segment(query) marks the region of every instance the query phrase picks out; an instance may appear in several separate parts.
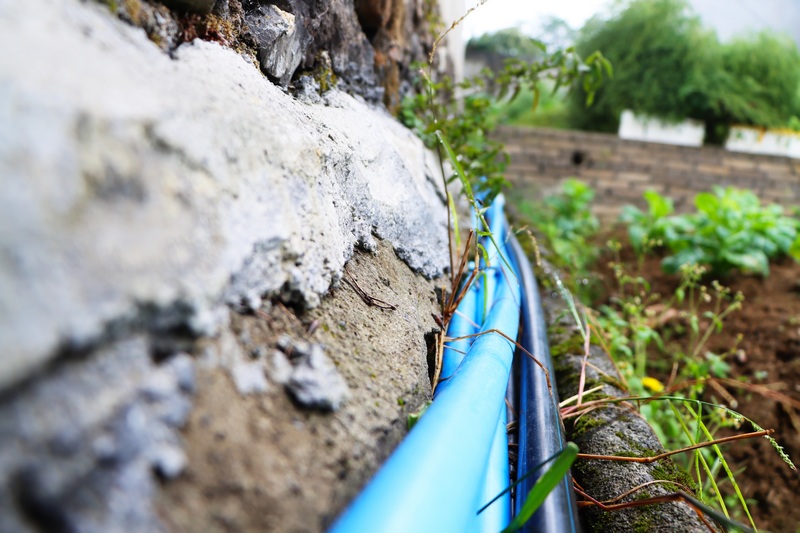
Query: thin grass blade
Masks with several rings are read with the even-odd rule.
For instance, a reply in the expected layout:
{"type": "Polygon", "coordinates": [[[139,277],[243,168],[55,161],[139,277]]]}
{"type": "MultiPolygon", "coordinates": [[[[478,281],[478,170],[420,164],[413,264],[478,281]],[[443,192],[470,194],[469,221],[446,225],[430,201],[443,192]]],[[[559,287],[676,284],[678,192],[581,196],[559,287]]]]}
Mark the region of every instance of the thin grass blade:
{"type": "Polygon", "coordinates": [[[458,221],[458,214],[452,196],[448,191],[447,196],[448,202],[451,213],[451,218],[453,225],[453,231],[455,236],[456,246],[456,250],[461,250],[461,240],[458,221]]]}
{"type": "Polygon", "coordinates": [[[502,533],[511,533],[516,531],[523,527],[545,500],[550,493],[562,480],[575,460],[579,451],[578,445],[569,442],[550,467],[536,483],[529,493],[519,512],[509,526],[504,529],[502,533]]]}

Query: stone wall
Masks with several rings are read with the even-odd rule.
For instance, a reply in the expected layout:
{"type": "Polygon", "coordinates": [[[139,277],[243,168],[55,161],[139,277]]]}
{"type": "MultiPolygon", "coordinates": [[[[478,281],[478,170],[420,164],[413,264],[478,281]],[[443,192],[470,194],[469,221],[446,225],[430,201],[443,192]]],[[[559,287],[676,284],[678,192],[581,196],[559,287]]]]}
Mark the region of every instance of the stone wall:
{"type": "Polygon", "coordinates": [[[642,193],[650,189],[673,198],[677,211],[690,210],[695,193],[711,190],[714,185],[731,186],[753,189],[763,201],[791,206],[800,204],[800,161],[788,158],[735,153],[716,147],[691,148],[623,140],[612,134],[594,133],[536,128],[502,127],[496,134],[497,139],[505,143],[511,157],[507,175],[510,181],[527,194],[545,194],[555,189],[564,178],[575,177],[591,185],[596,191],[595,209],[598,215],[606,219],[615,218],[622,206],[628,203],[643,206],[642,193]]]}
{"type": "MultiPolygon", "coordinates": [[[[431,153],[372,98],[360,72],[374,72],[373,49],[363,33],[352,2],[217,2],[211,14],[191,13],[144,1],[33,0],[0,3],[0,192],[0,531],[119,532],[146,531],[316,531],[324,528],[402,436],[405,409],[415,409],[429,396],[424,335],[435,329],[433,287],[425,279],[440,275],[448,264],[446,211],[441,179],[431,153]],[[248,41],[241,18],[284,24],[267,46],[248,41]],[[374,308],[349,289],[357,285],[393,303],[388,309],[374,308]],[[322,51],[327,53],[344,91],[326,86],[322,51]],[[337,41],[345,24],[355,41],[337,41]]],[[[422,2],[401,2],[412,19],[422,2]]]]}
{"type": "Polygon", "coordinates": [[[384,102],[391,111],[395,109],[417,75],[409,66],[416,61],[426,61],[432,46],[438,18],[437,3],[423,0],[162,0],[94,0],[104,5],[121,19],[143,29],[151,41],[166,52],[172,53],[182,44],[197,38],[222,44],[238,51],[254,63],[273,81],[290,92],[302,91],[309,78],[324,86],[334,84],[371,102],[384,102]]]}

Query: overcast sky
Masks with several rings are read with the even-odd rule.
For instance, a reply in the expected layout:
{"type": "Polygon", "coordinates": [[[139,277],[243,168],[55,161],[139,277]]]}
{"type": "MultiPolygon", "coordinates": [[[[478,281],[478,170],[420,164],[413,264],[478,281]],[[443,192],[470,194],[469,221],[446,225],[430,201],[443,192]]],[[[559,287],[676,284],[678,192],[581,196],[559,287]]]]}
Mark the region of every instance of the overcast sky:
{"type": "MultiPolygon", "coordinates": [[[[549,15],[563,19],[573,28],[580,28],[586,20],[602,9],[607,4],[608,0],[490,0],[480,7],[464,21],[464,33],[466,38],[477,35],[519,25],[524,27],[531,26],[536,27],[542,18],[549,15]]],[[[471,7],[477,4],[477,0],[466,0],[467,6],[471,7]]]]}
{"type": "MultiPolygon", "coordinates": [[[[536,34],[543,17],[554,16],[563,19],[574,29],[579,29],[587,20],[610,4],[612,0],[489,0],[465,19],[463,29],[465,38],[510,27],[518,26],[528,33],[536,34]]],[[[800,46],[800,0],[689,0],[696,13],[700,15],[706,26],[716,30],[721,39],[726,40],[737,34],[767,29],[790,34],[800,46]]],[[[468,8],[477,4],[480,0],[464,0],[468,8]]]]}

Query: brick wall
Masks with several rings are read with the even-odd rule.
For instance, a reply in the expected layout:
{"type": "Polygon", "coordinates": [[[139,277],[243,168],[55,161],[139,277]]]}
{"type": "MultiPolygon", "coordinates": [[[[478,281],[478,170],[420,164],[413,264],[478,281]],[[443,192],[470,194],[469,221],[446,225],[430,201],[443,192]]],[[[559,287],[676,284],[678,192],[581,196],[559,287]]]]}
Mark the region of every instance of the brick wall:
{"type": "Polygon", "coordinates": [[[753,190],[764,202],[776,202],[786,206],[800,204],[800,161],[788,158],[730,152],[718,147],[692,148],[622,140],[614,134],[593,133],[535,128],[501,127],[494,137],[505,143],[512,160],[506,175],[519,193],[539,197],[555,190],[563,179],[573,177],[590,184],[596,190],[595,207],[596,214],[606,220],[616,217],[622,205],[630,203],[643,207],[642,192],[653,189],[672,198],[678,211],[691,210],[694,195],[699,192],[710,191],[713,185],[730,185],[753,190]]]}

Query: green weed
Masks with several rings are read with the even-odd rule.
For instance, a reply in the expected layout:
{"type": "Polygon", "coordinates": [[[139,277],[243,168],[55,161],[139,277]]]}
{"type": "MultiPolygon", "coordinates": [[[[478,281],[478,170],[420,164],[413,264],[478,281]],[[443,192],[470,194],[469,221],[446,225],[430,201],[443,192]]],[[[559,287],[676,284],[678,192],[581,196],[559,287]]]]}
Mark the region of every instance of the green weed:
{"type": "Polygon", "coordinates": [[[597,233],[599,225],[597,218],[593,215],[590,208],[594,195],[594,190],[584,183],[574,179],[568,179],[563,182],[560,191],[546,198],[540,203],[521,203],[520,212],[525,218],[533,223],[536,228],[546,239],[546,243],[555,255],[553,262],[558,266],[569,266],[571,272],[581,275],[593,264],[597,257],[597,249],[589,243],[597,233]]]}
{"type": "MultiPolygon", "coordinates": [[[[488,204],[508,184],[503,174],[509,159],[503,145],[491,139],[490,135],[496,126],[496,113],[490,112],[502,101],[514,101],[524,88],[533,94],[533,109],[537,107],[543,88],[552,87],[554,91],[579,81],[586,92],[586,100],[590,103],[600,85],[611,73],[610,63],[597,51],[583,60],[572,47],[548,52],[544,44],[531,40],[542,52],[542,59],[530,63],[516,59],[508,59],[503,69],[496,74],[486,70],[480,75],[456,84],[447,75],[436,81],[422,69],[416,96],[405,98],[401,105],[400,119],[418,134],[429,148],[437,148],[439,135],[449,143],[473,189],[483,196],[482,201],[488,204]]],[[[453,173],[448,181],[457,179],[453,173]]]]}

